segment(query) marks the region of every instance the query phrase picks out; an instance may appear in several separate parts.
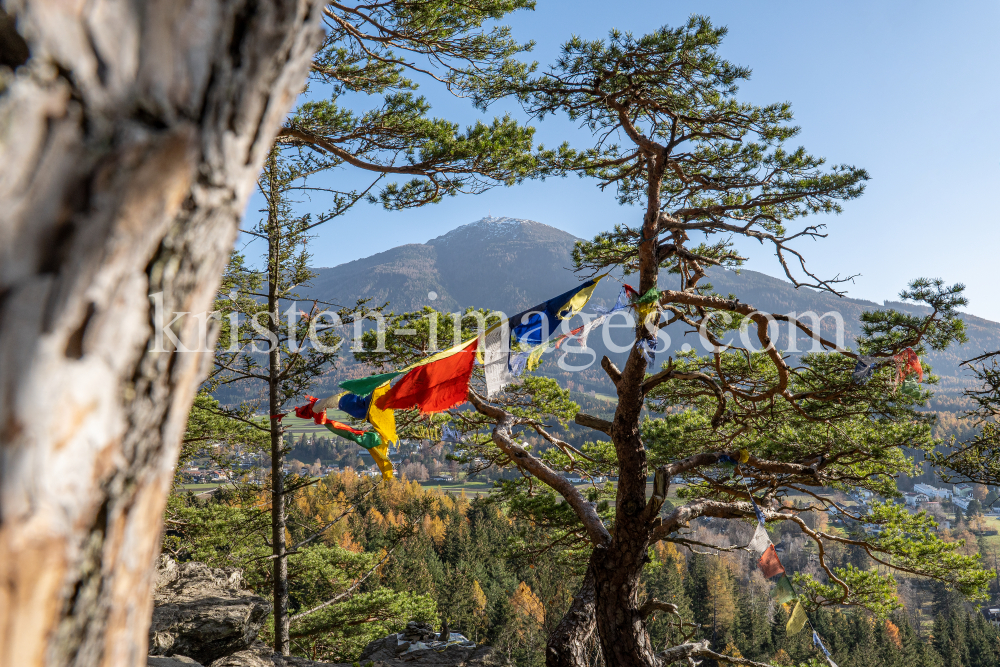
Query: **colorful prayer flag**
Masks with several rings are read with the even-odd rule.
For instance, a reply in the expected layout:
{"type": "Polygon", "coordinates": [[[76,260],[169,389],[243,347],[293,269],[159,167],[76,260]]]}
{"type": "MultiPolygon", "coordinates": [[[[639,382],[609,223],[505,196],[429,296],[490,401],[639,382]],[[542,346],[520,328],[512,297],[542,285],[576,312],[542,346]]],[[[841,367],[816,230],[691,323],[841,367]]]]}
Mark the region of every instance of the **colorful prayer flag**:
{"type": "Polygon", "coordinates": [[[383,442],[381,445],[368,450],[372,456],[384,479],[391,479],[395,476],[393,466],[388,457],[388,443],[383,442]]]}
{"type": "MultiPolygon", "coordinates": [[[[310,408],[314,414],[318,414],[325,413],[328,409],[339,410],[339,405],[340,399],[349,392],[341,392],[332,396],[322,399],[310,404],[310,408]]],[[[307,396],[306,398],[311,399],[312,397],[307,396]]]]}
{"type": "Polygon", "coordinates": [[[870,379],[877,366],[877,359],[873,357],[863,356],[859,356],[852,374],[852,379],[855,384],[863,385],[867,383],[870,379]]]}
{"type": "Polygon", "coordinates": [[[390,390],[375,401],[375,405],[381,410],[418,408],[422,414],[445,411],[467,401],[469,383],[475,361],[478,338],[473,338],[450,355],[416,367],[405,374],[390,390]]]}
{"type": "Polygon", "coordinates": [[[787,576],[782,576],[779,580],[772,594],[776,602],[783,605],[795,599],[796,597],[790,581],[787,576]]]}
{"type": "Polygon", "coordinates": [[[537,346],[530,352],[526,361],[526,370],[533,371],[541,364],[541,356],[549,348],[549,343],[544,343],[537,346]]]}
{"type": "Polygon", "coordinates": [[[518,377],[524,373],[531,351],[523,351],[509,356],[509,371],[512,376],[518,377]]]}
{"type": "Polygon", "coordinates": [[[649,340],[641,337],[636,343],[636,347],[639,349],[648,365],[651,366],[655,363],[656,341],[654,340],[649,340]]]}
{"type": "Polygon", "coordinates": [[[830,653],[824,645],[819,636],[814,629],[812,635],[813,644],[820,649],[824,656],[829,657],[830,653]]]}
{"type": "Polygon", "coordinates": [[[360,396],[366,396],[370,394],[377,388],[394,378],[402,374],[402,371],[379,374],[360,379],[348,380],[339,383],[340,388],[360,396]]]}
{"type": "Polygon", "coordinates": [[[917,373],[919,382],[923,382],[923,376],[922,367],[916,354],[912,349],[908,347],[893,357],[897,368],[897,378],[896,385],[900,384],[907,376],[911,372],[917,373]]]}
{"type": "Polygon", "coordinates": [[[508,322],[504,323],[486,332],[484,339],[483,362],[487,393],[487,397],[491,398],[497,395],[509,384],[516,381],[516,377],[511,373],[509,365],[510,349],[510,330],[508,322]]]}
{"type": "MultiPolygon", "coordinates": [[[[328,404],[334,399],[339,398],[339,395],[320,402],[316,397],[306,396],[309,401],[307,405],[293,408],[297,417],[305,419],[312,419],[316,424],[324,426],[334,434],[352,441],[369,450],[384,478],[391,479],[393,475],[393,467],[388,458],[387,445],[378,430],[363,431],[326,417],[326,408],[317,411],[316,408],[328,404]]],[[[393,436],[395,435],[393,424],[393,436]]]]}
{"type": "Polygon", "coordinates": [[[450,357],[466,350],[475,342],[478,344],[478,338],[472,338],[466,341],[461,342],[445,350],[436,353],[430,356],[417,361],[403,369],[404,373],[419,367],[427,365],[450,357]]]}
{"type": "Polygon", "coordinates": [[[515,339],[523,344],[538,345],[550,338],[559,325],[559,320],[570,319],[589,301],[598,283],[605,276],[599,276],[532,308],[513,316],[509,320],[512,333],[515,339]]]}
{"type": "Polygon", "coordinates": [[[363,431],[342,423],[335,420],[326,420],[323,424],[326,428],[336,435],[352,441],[369,450],[383,444],[381,438],[375,430],[363,431]]]}
{"type": "Polygon", "coordinates": [[[639,297],[632,299],[631,304],[635,309],[640,318],[643,322],[656,310],[661,293],[655,286],[639,297]]]}
{"type": "Polygon", "coordinates": [[[801,631],[807,621],[807,616],[805,610],[800,601],[797,601],[786,626],[786,633],[789,635],[794,635],[801,631]]]}
{"type": "Polygon", "coordinates": [[[777,555],[774,545],[770,544],[765,550],[758,563],[759,567],[766,578],[771,578],[779,574],[784,574],[785,571],[777,555]]]}
{"type": "Polygon", "coordinates": [[[371,423],[374,429],[378,432],[382,439],[387,444],[391,443],[394,444],[398,442],[394,414],[394,410],[384,410],[376,406],[376,401],[384,395],[391,389],[388,381],[383,384],[372,392],[366,419],[371,423]]]}
{"type": "Polygon", "coordinates": [[[763,513],[759,507],[756,503],[754,497],[750,493],[750,500],[752,504],[755,514],[759,524],[762,524],[766,522],[766,519],[763,513]]]}
{"type": "Polygon", "coordinates": [[[337,405],[338,409],[356,419],[365,419],[372,399],[372,394],[363,397],[353,393],[346,392],[340,396],[337,405]]]}
{"type": "Polygon", "coordinates": [[[595,306],[595,310],[600,314],[604,316],[622,310],[628,306],[629,302],[629,289],[632,289],[627,285],[623,285],[617,298],[615,305],[610,309],[606,309],[601,307],[595,306]]]}
{"type": "Polygon", "coordinates": [[[768,534],[763,524],[758,523],[754,534],[747,547],[759,554],[763,554],[771,544],[768,534]]]}

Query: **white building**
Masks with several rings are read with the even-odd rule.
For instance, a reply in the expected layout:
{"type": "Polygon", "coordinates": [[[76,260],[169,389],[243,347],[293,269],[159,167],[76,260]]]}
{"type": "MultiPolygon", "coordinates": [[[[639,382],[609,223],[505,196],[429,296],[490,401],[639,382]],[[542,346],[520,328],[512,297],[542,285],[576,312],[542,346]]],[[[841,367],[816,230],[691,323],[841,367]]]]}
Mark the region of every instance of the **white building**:
{"type": "Polygon", "coordinates": [[[971,484],[967,484],[963,483],[954,485],[954,496],[959,497],[971,499],[973,495],[973,488],[971,484]]]}
{"type": "Polygon", "coordinates": [[[905,504],[911,506],[915,507],[930,500],[926,494],[922,493],[905,492],[903,495],[904,496],[905,504]]]}
{"type": "Polygon", "coordinates": [[[971,502],[972,498],[967,496],[967,498],[956,495],[952,500],[953,504],[955,505],[964,511],[966,510],[971,502]]]}
{"type": "Polygon", "coordinates": [[[929,498],[938,500],[951,498],[953,494],[950,490],[943,488],[939,488],[927,484],[919,483],[914,485],[914,492],[926,494],[929,498]]]}

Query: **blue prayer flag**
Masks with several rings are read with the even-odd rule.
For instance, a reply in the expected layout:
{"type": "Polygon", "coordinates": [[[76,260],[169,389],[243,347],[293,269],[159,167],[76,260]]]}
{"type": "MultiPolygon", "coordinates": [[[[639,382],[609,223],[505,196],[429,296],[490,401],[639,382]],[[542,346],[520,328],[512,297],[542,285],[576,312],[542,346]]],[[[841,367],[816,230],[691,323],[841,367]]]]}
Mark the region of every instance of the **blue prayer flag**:
{"type": "Polygon", "coordinates": [[[759,524],[764,524],[766,520],[762,512],[759,507],[756,503],[751,493],[750,498],[754,511],[758,520],[759,524]]]}
{"type": "Polygon", "coordinates": [[[875,357],[859,356],[854,370],[852,376],[854,383],[862,385],[866,384],[871,377],[878,364],[875,357]]]}
{"type": "Polygon", "coordinates": [[[813,641],[814,645],[820,649],[826,657],[831,656],[829,652],[823,644],[818,634],[814,630],[812,634],[813,641]]]}
{"type": "Polygon", "coordinates": [[[538,345],[550,338],[560,324],[560,320],[569,318],[586,303],[600,278],[596,278],[586,282],[545,302],[509,318],[512,335],[518,342],[533,345],[538,345]]]}
{"type": "Polygon", "coordinates": [[[368,396],[362,397],[352,393],[346,393],[339,399],[338,408],[352,417],[356,419],[365,419],[367,415],[372,396],[370,393],[368,396]]]}

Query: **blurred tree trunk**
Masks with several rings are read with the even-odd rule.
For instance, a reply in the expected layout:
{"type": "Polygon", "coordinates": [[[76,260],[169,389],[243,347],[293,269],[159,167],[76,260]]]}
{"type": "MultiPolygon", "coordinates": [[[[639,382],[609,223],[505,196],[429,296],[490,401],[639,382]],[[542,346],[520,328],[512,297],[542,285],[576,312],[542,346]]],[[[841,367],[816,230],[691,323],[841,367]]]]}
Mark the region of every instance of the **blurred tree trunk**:
{"type": "Polygon", "coordinates": [[[0,315],[0,665],[144,665],[153,578],[163,508],[189,406],[211,348],[205,319],[173,318],[173,313],[208,311],[245,204],[278,127],[303,86],[311,56],[321,40],[319,3],[312,0],[163,0],[74,3],[4,0],[0,17],[0,315]],[[180,343],[203,351],[175,353],[180,343]],[[160,309],[165,330],[155,326],[160,309]]]}

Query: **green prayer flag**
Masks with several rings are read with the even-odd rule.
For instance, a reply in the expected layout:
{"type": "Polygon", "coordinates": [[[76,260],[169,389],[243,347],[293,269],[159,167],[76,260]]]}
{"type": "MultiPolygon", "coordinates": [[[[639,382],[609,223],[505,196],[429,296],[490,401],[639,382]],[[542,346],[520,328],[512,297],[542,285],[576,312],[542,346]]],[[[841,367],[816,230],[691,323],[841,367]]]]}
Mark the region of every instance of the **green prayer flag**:
{"type": "Polygon", "coordinates": [[[381,446],[383,443],[378,433],[375,430],[363,431],[335,421],[327,421],[324,425],[333,433],[339,436],[352,441],[369,450],[381,446]]]}
{"type": "Polygon", "coordinates": [[[800,601],[797,601],[788,622],[786,626],[786,633],[789,635],[794,635],[801,631],[807,621],[807,618],[805,610],[800,601]]]}
{"type": "Polygon", "coordinates": [[[344,381],[338,384],[343,389],[362,397],[371,394],[375,389],[401,374],[401,372],[391,372],[371,376],[364,378],[344,381]]]}
{"type": "Polygon", "coordinates": [[[658,301],[662,293],[658,289],[654,287],[648,290],[647,292],[637,299],[633,301],[633,303],[640,304],[649,304],[658,301]]]}
{"type": "Polygon", "coordinates": [[[796,597],[790,582],[787,576],[783,576],[779,580],[772,594],[776,602],[780,604],[788,603],[796,597]]]}

